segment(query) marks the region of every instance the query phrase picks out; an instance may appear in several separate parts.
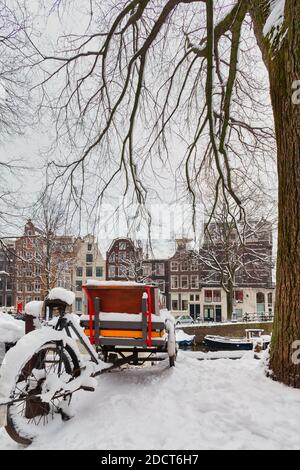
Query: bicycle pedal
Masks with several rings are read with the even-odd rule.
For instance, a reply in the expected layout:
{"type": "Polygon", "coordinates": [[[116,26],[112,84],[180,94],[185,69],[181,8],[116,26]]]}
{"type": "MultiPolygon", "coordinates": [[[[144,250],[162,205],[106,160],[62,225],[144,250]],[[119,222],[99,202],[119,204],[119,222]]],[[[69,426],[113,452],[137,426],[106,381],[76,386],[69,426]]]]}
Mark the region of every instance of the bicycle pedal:
{"type": "Polygon", "coordinates": [[[66,413],[61,409],[60,408],[59,412],[63,421],[68,421],[73,417],[71,416],[66,413]]]}

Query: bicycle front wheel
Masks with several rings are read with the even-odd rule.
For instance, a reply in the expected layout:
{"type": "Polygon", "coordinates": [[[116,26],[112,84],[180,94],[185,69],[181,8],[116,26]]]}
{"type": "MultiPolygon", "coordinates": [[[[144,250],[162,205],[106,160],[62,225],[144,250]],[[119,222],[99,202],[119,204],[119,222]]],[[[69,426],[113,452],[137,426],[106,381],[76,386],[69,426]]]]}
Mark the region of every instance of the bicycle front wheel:
{"type": "Polygon", "coordinates": [[[78,360],[76,354],[68,344],[62,346],[61,342],[53,342],[42,345],[38,348],[20,371],[16,379],[14,388],[11,393],[11,399],[7,409],[7,421],[6,430],[12,439],[21,444],[26,445],[31,444],[33,440],[39,433],[41,429],[45,427],[59,415],[65,420],[67,416],[64,411],[66,400],[70,401],[72,394],[67,395],[58,391],[46,401],[42,401],[40,396],[44,390],[43,386],[50,377],[54,377],[56,381],[68,382],[80,374],[80,369],[78,360]]]}

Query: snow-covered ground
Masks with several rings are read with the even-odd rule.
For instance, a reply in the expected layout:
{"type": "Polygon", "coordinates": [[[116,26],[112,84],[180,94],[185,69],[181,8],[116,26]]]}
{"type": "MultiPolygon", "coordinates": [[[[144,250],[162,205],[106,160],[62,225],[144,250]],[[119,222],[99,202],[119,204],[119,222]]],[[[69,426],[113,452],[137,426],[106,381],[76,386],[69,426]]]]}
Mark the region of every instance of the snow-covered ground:
{"type": "MultiPolygon", "coordinates": [[[[76,416],[70,421],[63,423],[59,419],[43,432],[30,448],[35,449],[192,449],[300,449],[300,390],[292,390],[265,377],[262,361],[254,360],[251,352],[245,354],[242,359],[234,361],[227,359],[200,361],[190,353],[180,351],[176,367],[170,369],[166,362],[147,368],[135,368],[109,373],[98,379],[99,385],[95,393],[81,392],[74,397],[73,408],[76,416]]],[[[1,430],[0,435],[0,449],[11,449],[20,448],[1,430]]]]}
{"type": "Polygon", "coordinates": [[[13,343],[19,340],[25,333],[25,323],[21,320],[15,320],[13,316],[4,312],[0,312],[0,343],[6,342],[9,343],[13,343]]]}

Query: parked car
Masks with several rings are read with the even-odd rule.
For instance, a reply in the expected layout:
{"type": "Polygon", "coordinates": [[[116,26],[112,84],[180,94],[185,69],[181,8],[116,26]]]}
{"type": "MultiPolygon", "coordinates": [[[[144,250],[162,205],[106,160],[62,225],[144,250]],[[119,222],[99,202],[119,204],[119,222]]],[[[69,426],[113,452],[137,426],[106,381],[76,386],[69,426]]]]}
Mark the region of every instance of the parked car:
{"type": "Polygon", "coordinates": [[[177,325],[186,324],[194,324],[195,322],[193,318],[189,315],[181,315],[175,320],[175,324],[177,325]]]}

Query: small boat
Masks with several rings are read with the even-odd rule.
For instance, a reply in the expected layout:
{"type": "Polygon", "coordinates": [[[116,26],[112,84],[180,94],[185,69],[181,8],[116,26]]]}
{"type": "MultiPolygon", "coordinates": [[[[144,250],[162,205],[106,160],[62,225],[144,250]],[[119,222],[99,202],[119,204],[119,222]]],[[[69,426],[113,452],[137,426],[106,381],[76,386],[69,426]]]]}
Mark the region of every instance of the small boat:
{"type": "Polygon", "coordinates": [[[189,335],[185,333],[182,329],[178,329],[177,327],[176,332],[176,342],[179,348],[187,348],[193,346],[195,342],[195,335],[189,335]]]}
{"type": "Polygon", "coordinates": [[[252,350],[257,348],[265,350],[270,343],[271,337],[270,335],[263,335],[264,330],[260,329],[245,329],[246,336],[243,338],[233,338],[218,336],[210,335],[206,335],[204,339],[204,343],[208,349],[213,350],[252,350]]]}

